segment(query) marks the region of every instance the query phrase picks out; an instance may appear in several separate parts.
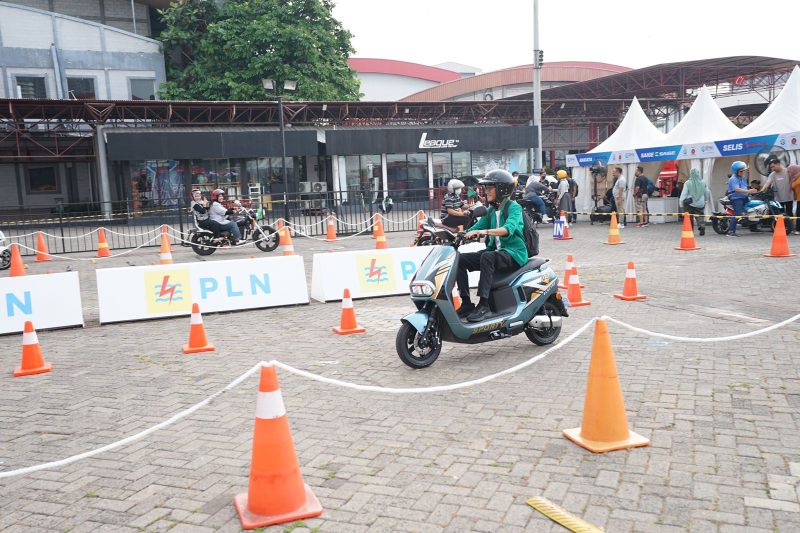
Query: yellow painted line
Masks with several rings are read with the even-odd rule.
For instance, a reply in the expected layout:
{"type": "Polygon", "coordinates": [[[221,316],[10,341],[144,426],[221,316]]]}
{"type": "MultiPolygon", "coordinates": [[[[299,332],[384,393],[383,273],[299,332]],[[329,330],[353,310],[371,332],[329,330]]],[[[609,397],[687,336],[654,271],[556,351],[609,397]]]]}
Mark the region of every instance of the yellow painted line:
{"type": "Polygon", "coordinates": [[[537,496],[526,501],[526,503],[552,520],[573,532],[578,533],[602,533],[603,530],[595,526],[572,514],[541,496],[537,496]]]}

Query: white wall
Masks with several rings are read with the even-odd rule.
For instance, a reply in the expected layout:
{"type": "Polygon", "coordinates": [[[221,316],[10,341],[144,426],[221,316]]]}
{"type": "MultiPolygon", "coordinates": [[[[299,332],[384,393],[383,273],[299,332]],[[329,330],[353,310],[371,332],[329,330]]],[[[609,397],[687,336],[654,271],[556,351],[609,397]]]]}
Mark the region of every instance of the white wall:
{"type": "Polygon", "coordinates": [[[0,207],[14,207],[18,205],[18,199],[16,178],[15,171],[15,165],[11,164],[0,164],[0,181],[3,185],[4,194],[0,195],[0,207]]]}
{"type": "Polygon", "coordinates": [[[51,21],[51,17],[46,13],[15,8],[0,5],[0,31],[3,47],[20,48],[48,49],[54,41],[51,21]]]}
{"type": "Polygon", "coordinates": [[[365,95],[360,99],[363,101],[394,101],[417,92],[434,86],[439,85],[437,82],[395,75],[375,73],[358,73],[358,77],[361,82],[360,91],[365,95]]]}

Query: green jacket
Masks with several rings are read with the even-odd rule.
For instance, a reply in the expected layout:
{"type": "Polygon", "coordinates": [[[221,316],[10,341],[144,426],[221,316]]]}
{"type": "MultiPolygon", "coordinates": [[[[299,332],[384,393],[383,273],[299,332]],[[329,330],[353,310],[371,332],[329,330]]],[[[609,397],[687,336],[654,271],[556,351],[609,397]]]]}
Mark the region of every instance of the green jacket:
{"type": "MultiPolygon", "coordinates": [[[[508,235],[499,238],[501,249],[507,251],[520,267],[527,263],[528,255],[523,235],[524,224],[522,217],[522,207],[516,202],[506,199],[499,209],[501,222],[500,226],[508,230],[508,235]],[[503,214],[505,202],[511,202],[508,211],[508,218],[503,221],[503,214]]],[[[489,206],[487,214],[479,219],[468,231],[490,229],[498,227],[495,207],[489,206]]],[[[491,236],[487,245],[487,250],[495,250],[497,246],[497,237],[491,236]]]]}

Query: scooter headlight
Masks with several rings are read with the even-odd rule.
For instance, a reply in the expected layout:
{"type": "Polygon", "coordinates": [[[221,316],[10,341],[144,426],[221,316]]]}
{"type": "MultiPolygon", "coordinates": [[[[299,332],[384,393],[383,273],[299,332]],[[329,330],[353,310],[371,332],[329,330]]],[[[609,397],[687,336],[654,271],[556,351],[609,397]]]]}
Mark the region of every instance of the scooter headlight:
{"type": "Polygon", "coordinates": [[[432,296],[434,292],[434,286],[430,282],[426,281],[416,281],[410,284],[410,291],[412,295],[419,296],[432,296]]]}

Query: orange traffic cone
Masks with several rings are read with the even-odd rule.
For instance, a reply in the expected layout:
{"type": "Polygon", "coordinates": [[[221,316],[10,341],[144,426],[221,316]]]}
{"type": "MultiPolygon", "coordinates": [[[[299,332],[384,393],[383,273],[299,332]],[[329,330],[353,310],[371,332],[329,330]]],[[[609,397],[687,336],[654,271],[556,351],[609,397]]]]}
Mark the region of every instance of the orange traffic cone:
{"type": "Polygon", "coordinates": [[[171,246],[169,240],[167,233],[162,233],[161,237],[160,260],[160,264],[171,264],[173,263],[171,246]]]}
{"type": "Polygon", "coordinates": [[[182,350],[184,354],[191,354],[203,352],[215,351],[215,346],[207,341],[206,335],[201,314],[197,303],[193,303],[190,324],[189,343],[183,346],[182,350]]]}
{"type": "Polygon", "coordinates": [[[322,506],[302,477],[275,369],[271,366],[261,367],[258,397],[256,407],[251,465],[248,492],[234,496],[234,504],[243,528],[247,530],[319,516],[323,511],[322,506]]]}
{"type": "Polygon", "coordinates": [[[689,251],[702,249],[696,246],[694,235],[690,219],[690,215],[688,213],[684,213],[683,224],[681,234],[680,246],[674,248],[677,250],[689,251]]]}
{"type": "Polygon", "coordinates": [[[797,255],[790,253],[788,245],[785,227],[784,218],[782,215],[777,217],[772,241],[770,253],[763,255],[767,257],[789,257],[797,255]]]}
{"type": "Polygon", "coordinates": [[[27,320],[24,325],[22,348],[22,356],[21,365],[15,369],[12,376],[17,377],[50,372],[53,369],[51,363],[44,362],[41,352],[36,333],[31,322],[27,320]]]}
{"type": "Polygon", "coordinates": [[[291,256],[295,255],[293,243],[290,232],[288,227],[284,226],[279,232],[280,246],[283,256],[291,256]]]}
{"type": "Polygon", "coordinates": [[[161,227],[161,230],[162,234],[168,234],[168,226],[165,224],[164,223],[161,227]]]}
{"type": "Polygon", "coordinates": [[[380,215],[377,213],[373,215],[374,223],[372,227],[372,238],[376,240],[378,233],[378,225],[382,223],[381,222],[380,215]]]}
{"type": "Polygon", "coordinates": [[[339,327],[333,327],[331,330],[340,335],[345,335],[349,334],[362,333],[366,332],[366,328],[360,327],[357,323],[354,308],[349,289],[345,288],[343,293],[341,317],[339,327]]]}
{"type": "Polygon", "coordinates": [[[561,210],[559,219],[563,228],[563,230],[559,236],[553,237],[557,240],[571,240],[572,238],[569,232],[569,228],[566,216],[565,211],[561,210]]]}
{"type": "Polygon", "coordinates": [[[627,269],[622,294],[614,294],[613,297],[626,301],[644,300],[648,296],[638,294],[635,269],[633,262],[627,262],[627,269]]]}
{"type": "Polygon", "coordinates": [[[50,261],[53,259],[50,255],[44,238],[42,232],[38,232],[37,238],[36,257],[35,262],[41,262],[50,261]]]}
{"type": "Polygon", "coordinates": [[[25,266],[20,253],[18,244],[14,243],[10,245],[11,249],[11,260],[9,274],[10,277],[21,276],[25,276],[25,266]]]}
{"type": "Polygon", "coordinates": [[[109,247],[107,242],[104,228],[99,228],[98,233],[98,244],[97,257],[110,257],[109,247]]]}
{"type": "Polygon", "coordinates": [[[460,297],[460,293],[457,287],[453,287],[453,302],[454,308],[457,312],[459,310],[462,304],[461,298],[460,297]]]}
{"type": "Polygon", "coordinates": [[[387,249],[387,243],[382,224],[379,218],[376,225],[378,232],[376,236],[376,244],[375,249],[387,249]]]}
{"type": "Polygon", "coordinates": [[[577,270],[574,266],[571,270],[569,278],[567,296],[570,306],[574,307],[587,306],[592,303],[589,301],[585,301],[582,299],[581,286],[577,270]]]}
{"type": "MultiPolygon", "coordinates": [[[[560,284],[559,283],[558,288],[564,290],[568,289],[569,278],[573,268],[577,268],[574,263],[572,254],[567,256],[565,272],[560,284]]],[[[586,285],[580,284],[580,288],[585,288],[586,285]]]]}
{"type": "Polygon", "coordinates": [[[276,224],[277,230],[282,230],[284,227],[284,221],[282,218],[278,218],[280,219],[277,219],[276,224]]]}
{"type": "Polygon", "coordinates": [[[611,220],[609,229],[608,240],[603,244],[613,245],[624,244],[620,238],[619,228],[616,216],[616,212],[611,212],[611,220]]]}
{"type": "Polygon", "coordinates": [[[334,218],[332,215],[329,215],[327,221],[327,230],[326,241],[330,242],[336,240],[337,238],[336,234],[336,230],[334,218]]]}
{"type": "Polygon", "coordinates": [[[563,431],[563,436],[594,453],[604,453],[609,451],[649,445],[649,440],[629,430],[622,392],[617,372],[612,345],[606,322],[599,318],[595,325],[595,332],[591,356],[582,423],[580,427],[563,431]]]}
{"type": "Polygon", "coordinates": [[[417,232],[422,231],[422,225],[425,221],[426,220],[424,212],[421,210],[419,211],[418,212],[418,223],[417,232]]]}

